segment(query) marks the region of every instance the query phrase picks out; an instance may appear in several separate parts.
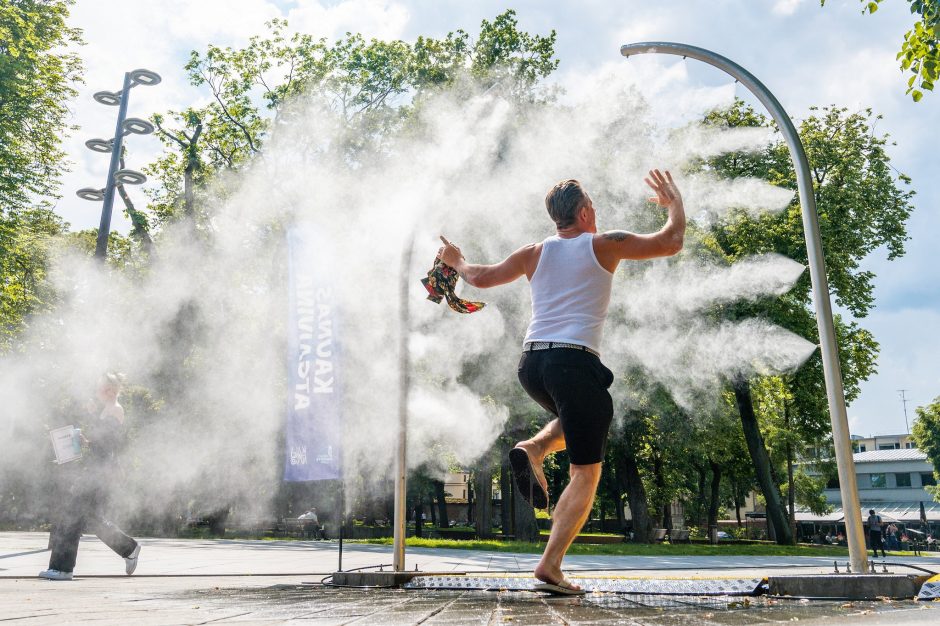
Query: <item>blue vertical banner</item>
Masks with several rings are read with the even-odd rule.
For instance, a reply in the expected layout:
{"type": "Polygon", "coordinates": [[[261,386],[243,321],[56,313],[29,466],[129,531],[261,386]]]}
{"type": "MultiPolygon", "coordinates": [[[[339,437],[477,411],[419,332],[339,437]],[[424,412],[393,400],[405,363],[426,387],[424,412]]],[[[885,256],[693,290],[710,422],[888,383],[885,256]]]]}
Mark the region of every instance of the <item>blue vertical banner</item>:
{"type": "Polygon", "coordinates": [[[341,460],[343,421],[340,383],[343,372],[337,318],[338,311],[330,268],[335,266],[326,238],[318,233],[313,225],[301,223],[292,227],[287,231],[289,286],[288,366],[288,403],[286,433],[285,481],[311,481],[341,478],[341,460]]]}

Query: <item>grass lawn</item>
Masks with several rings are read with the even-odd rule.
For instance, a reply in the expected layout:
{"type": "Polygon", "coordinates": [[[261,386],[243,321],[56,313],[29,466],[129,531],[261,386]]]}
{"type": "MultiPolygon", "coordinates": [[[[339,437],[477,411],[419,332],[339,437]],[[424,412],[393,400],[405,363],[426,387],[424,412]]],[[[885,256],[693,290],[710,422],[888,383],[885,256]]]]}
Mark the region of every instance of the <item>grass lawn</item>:
{"type": "MultiPolygon", "coordinates": [[[[662,556],[666,555],[715,556],[733,556],[744,555],[767,556],[807,556],[848,557],[848,550],[843,547],[819,546],[780,546],[770,543],[765,544],[737,545],[732,543],[715,545],[689,544],[661,544],[653,545],[624,543],[610,544],[576,544],[571,546],[568,554],[585,555],[662,556]]],[[[430,539],[409,537],[406,545],[412,547],[478,550],[499,552],[540,553],[544,550],[544,543],[531,543],[495,540],[468,540],[430,539]]],[[[392,545],[392,538],[353,541],[359,543],[383,545],[392,545]]],[[[895,552],[892,555],[908,555],[913,553],[895,552]]]]}

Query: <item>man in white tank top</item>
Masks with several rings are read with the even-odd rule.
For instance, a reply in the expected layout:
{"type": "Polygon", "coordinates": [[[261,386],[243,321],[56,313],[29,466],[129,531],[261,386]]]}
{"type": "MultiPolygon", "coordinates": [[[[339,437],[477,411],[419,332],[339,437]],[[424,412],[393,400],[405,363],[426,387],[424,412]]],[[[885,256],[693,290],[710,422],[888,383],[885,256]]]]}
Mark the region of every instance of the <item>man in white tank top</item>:
{"type": "Polygon", "coordinates": [[[570,481],[555,505],[550,538],[534,575],[545,584],[535,587],[556,593],[583,594],[582,589],[566,580],[560,566],[565,554],[592,509],[614,407],[607,389],[615,375],[600,362],[602,332],[610,299],[613,272],[622,260],[639,260],[673,255],[681,251],[685,229],[685,215],[681,197],[669,171],[652,170],[644,181],[657,193],[651,200],[668,210],[668,219],[657,233],[636,234],[620,230],[597,233],[595,209],[589,196],[575,179],[556,184],[546,196],[546,207],[558,233],[541,242],[524,246],[496,265],[468,264],[458,248],[445,239],[438,256],[472,286],[486,288],[508,283],[526,275],[532,290],[532,318],[525,337],[518,373],[521,385],[535,401],[557,417],[532,438],[518,443],[509,456],[518,493],[537,508],[548,507],[547,483],[542,469],[546,455],[567,449],[570,460],[570,481]]]}

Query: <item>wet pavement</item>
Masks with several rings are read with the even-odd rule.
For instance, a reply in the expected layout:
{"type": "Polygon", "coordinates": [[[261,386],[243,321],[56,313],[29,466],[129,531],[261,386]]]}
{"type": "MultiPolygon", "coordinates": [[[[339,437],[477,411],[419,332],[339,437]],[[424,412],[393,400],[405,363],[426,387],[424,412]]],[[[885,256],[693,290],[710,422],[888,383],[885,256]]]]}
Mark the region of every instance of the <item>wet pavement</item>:
{"type": "MultiPolygon", "coordinates": [[[[35,578],[48,561],[45,533],[0,533],[0,623],[30,624],[65,623],[130,624],[287,623],[342,624],[659,624],[737,625],[794,622],[829,624],[940,624],[940,602],[889,601],[877,602],[830,602],[771,599],[767,597],[711,597],[592,593],[582,598],[557,598],[521,591],[362,589],[336,588],[325,585],[336,565],[336,545],[320,542],[191,541],[164,539],[142,539],[141,565],[134,577],[122,576],[123,562],[95,539],[83,538],[74,582],[50,582],[35,578]]],[[[756,573],[797,573],[832,570],[831,560],[802,557],[573,557],[567,564],[574,577],[597,577],[603,573],[578,570],[605,569],[608,576],[622,575],[629,568],[631,577],[750,576],[756,573]]],[[[420,562],[422,570],[500,572],[531,567],[536,556],[450,550],[414,550],[408,552],[409,567],[420,562]]],[[[344,567],[376,566],[388,562],[389,547],[346,545],[344,567]]],[[[940,571],[940,558],[915,559],[919,565],[940,571]]]]}
{"type": "Polygon", "coordinates": [[[934,624],[940,622],[940,606],[922,605],[912,602],[816,602],[779,600],[764,598],[674,597],[609,594],[590,594],[582,598],[558,598],[525,592],[443,591],[429,593],[395,590],[342,590],[285,584],[247,592],[222,588],[193,594],[203,603],[245,607],[245,614],[222,621],[302,620],[318,624],[425,624],[429,625],[490,624],[538,625],[545,624],[742,625],[802,621],[844,619],[853,623],[934,624]]]}

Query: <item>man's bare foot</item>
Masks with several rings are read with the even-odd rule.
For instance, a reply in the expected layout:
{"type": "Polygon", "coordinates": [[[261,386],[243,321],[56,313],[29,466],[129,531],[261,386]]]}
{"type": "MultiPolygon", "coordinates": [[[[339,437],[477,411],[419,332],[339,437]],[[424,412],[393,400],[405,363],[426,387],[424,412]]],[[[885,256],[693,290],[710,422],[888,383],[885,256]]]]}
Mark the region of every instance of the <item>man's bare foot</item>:
{"type": "Polygon", "coordinates": [[[540,562],[535,568],[534,573],[535,578],[549,584],[559,585],[564,582],[565,584],[563,585],[575,590],[581,590],[580,586],[566,579],[560,567],[551,567],[544,565],[540,562]]]}
{"type": "Polygon", "coordinates": [[[547,480],[544,474],[543,466],[544,462],[544,456],[538,446],[534,443],[530,441],[524,441],[516,444],[515,448],[520,448],[524,450],[528,457],[537,481],[546,493],[548,493],[547,480]]]}

